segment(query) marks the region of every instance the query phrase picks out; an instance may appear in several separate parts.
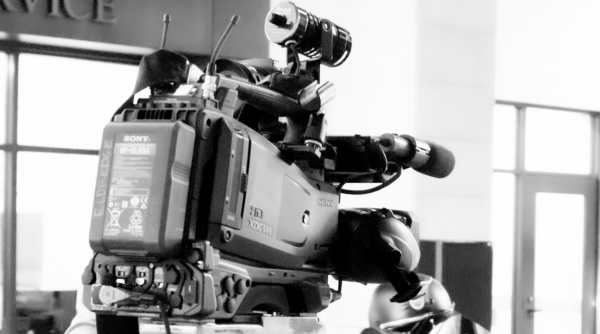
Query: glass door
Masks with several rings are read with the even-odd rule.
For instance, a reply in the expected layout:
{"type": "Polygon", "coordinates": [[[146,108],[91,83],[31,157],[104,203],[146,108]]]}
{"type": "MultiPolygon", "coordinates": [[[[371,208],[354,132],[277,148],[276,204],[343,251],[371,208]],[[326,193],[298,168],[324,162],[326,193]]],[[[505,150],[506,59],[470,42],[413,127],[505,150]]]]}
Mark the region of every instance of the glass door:
{"type": "Polygon", "coordinates": [[[588,176],[566,175],[537,175],[525,174],[518,185],[518,201],[522,204],[518,211],[517,222],[517,244],[515,258],[515,297],[513,306],[515,323],[513,333],[533,334],[552,333],[594,333],[594,324],[596,269],[598,206],[598,180],[588,176]]]}

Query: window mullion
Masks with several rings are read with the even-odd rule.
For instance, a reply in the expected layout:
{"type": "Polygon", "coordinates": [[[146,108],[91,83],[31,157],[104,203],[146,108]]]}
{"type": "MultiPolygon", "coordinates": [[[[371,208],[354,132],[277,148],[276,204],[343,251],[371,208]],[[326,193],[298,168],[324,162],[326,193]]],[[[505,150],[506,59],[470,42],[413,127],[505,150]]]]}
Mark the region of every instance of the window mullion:
{"type": "Polygon", "coordinates": [[[5,163],[5,200],[4,204],[3,255],[3,332],[10,333],[17,333],[16,296],[16,242],[17,236],[16,213],[16,148],[17,129],[18,73],[18,53],[8,53],[7,83],[6,130],[6,141],[8,148],[6,152],[5,163]]]}
{"type": "Polygon", "coordinates": [[[591,174],[596,176],[600,176],[600,160],[599,162],[600,156],[597,150],[600,150],[600,115],[596,113],[591,114],[591,132],[592,140],[590,156],[591,156],[591,174]]]}

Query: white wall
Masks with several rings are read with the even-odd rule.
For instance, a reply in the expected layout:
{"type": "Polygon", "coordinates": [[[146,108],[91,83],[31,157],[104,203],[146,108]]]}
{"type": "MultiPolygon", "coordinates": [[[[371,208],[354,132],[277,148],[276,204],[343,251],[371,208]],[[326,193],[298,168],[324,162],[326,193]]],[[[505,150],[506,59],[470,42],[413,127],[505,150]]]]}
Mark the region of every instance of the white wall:
{"type": "Polygon", "coordinates": [[[441,180],[419,175],[416,180],[416,211],[423,222],[421,226],[421,238],[426,239],[461,241],[490,241],[492,117],[494,96],[495,0],[421,0],[418,7],[416,112],[415,113],[416,135],[441,144],[452,151],[456,158],[455,169],[449,177],[441,180]]]}
{"type": "MultiPolygon", "coordinates": [[[[434,179],[409,170],[392,186],[372,195],[356,197],[342,196],[341,207],[386,207],[416,211],[421,221],[421,238],[426,239],[473,241],[486,241],[490,239],[491,146],[492,137],[493,73],[495,26],[495,0],[467,0],[341,1],[295,0],[295,4],[321,17],[326,18],[347,29],[353,37],[353,48],[348,61],[338,68],[323,70],[323,81],[333,81],[338,92],[329,113],[329,134],[346,134],[380,135],[387,132],[411,134],[441,144],[454,152],[457,162],[454,173],[446,179],[434,179]]],[[[344,283],[343,298],[320,314],[321,320],[328,325],[328,333],[358,333],[368,325],[367,313],[374,285],[363,286],[355,283],[344,283]]],[[[281,48],[271,44],[271,56],[282,60],[281,48]]],[[[273,6],[281,1],[271,0],[273,6]]]]}

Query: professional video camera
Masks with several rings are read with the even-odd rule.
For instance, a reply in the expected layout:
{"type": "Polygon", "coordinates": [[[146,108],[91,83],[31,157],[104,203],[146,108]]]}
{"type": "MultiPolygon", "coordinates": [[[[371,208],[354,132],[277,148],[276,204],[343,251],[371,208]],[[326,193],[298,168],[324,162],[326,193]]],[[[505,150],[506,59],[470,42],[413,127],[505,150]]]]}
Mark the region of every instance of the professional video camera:
{"type": "Polygon", "coordinates": [[[270,59],[230,60],[217,58],[218,52],[238,17],[234,16],[218,44],[204,72],[181,55],[164,49],[169,18],[166,14],[161,49],[143,58],[140,66],[134,95],[118,109],[103,134],[89,242],[95,254],[83,275],[85,305],[98,315],[119,315],[139,318],[141,333],[168,333],[171,327],[192,328],[189,332],[225,331],[294,333],[323,330],[315,315],[341,296],[342,280],[366,283],[391,282],[397,293],[393,301],[404,302],[417,295],[423,286],[413,271],[419,262],[418,222],[410,212],[385,209],[337,209],[341,193],[360,194],[376,191],[396,181],[403,169],[411,168],[430,176],[445,177],[453,170],[454,158],[448,149],[404,135],[386,134],[379,137],[361,136],[326,136],[326,105],[334,98],[334,85],[320,82],[320,65],[339,67],[348,57],[352,44],[350,32],[328,20],[320,18],[286,1],[269,11],[264,28],[269,40],[288,49],[288,63],[281,65],[270,59]],[[381,183],[370,190],[343,190],[345,183],[381,183]],[[335,291],[327,282],[331,274],[341,283],[335,291]]]}

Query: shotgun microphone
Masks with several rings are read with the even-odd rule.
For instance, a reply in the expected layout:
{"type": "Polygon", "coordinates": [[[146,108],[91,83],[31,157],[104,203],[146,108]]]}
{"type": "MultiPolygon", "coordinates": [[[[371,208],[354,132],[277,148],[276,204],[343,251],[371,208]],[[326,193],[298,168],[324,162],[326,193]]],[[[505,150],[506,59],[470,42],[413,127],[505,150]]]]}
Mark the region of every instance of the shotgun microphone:
{"type": "Polygon", "coordinates": [[[430,142],[418,139],[408,135],[385,134],[380,137],[379,142],[389,160],[393,161],[405,167],[410,167],[421,173],[432,177],[443,178],[449,175],[453,170],[455,163],[455,159],[452,152],[440,145],[430,142]]]}

